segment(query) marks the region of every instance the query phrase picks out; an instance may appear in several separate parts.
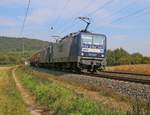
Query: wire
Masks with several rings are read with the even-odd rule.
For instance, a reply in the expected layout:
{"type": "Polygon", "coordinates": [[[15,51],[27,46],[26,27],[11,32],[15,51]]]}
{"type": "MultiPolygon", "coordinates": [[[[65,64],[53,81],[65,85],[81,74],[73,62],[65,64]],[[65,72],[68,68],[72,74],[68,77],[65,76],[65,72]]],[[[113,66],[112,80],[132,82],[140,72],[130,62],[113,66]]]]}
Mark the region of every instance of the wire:
{"type": "Polygon", "coordinates": [[[115,12],[110,15],[109,14],[109,18],[111,15],[112,17],[121,12],[129,7],[133,5],[138,1],[136,0],[130,3],[126,6],[115,12]]]}
{"type": "Polygon", "coordinates": [[[62,34],[67,31],[67,30],[72,28],[76,26],[79,21],[77,21],[77,22],[71,25],[70,25],[61,31],[60,34],[62,34]]]}
{"type": "MultiPolygon", "coordinates": [[[[117,11],[112,14],[108,16],[104,17],[106,18],[110,18],[110,16],[112,17],[121,12],[129,7],[133,5],[138,1],[136,0],[134,0],[134,1],[130,3],[126,6],[117,11]]],[[[96,27],[95,29],[99,28],[100,27],[96,27]]],[[[109,24],[111,24],[110,22],[109,24]]],[[[136,14],[135,13],[135,15],[136,15],[136,14]]],[[[113,23],[113,22],[112,21],[112,23],[113,23]]]]}
{"type": "MultiPolygon", "coordinates": [[[[115,0],[110,0],[108,1],[98,8],[87,15],[92,15],[98,11],[102,9],[113,2],[115,0]]],[[[89,2],[87,7],[91,6],[89,4],[92,2],[91,1],[89,2]]],[[[65,29],[63,29],[63,31],[61,33],[65,31],[65,29]]],[[[87,9],[87,8],[86,7],[86,9],[87,9]]],[[[80,13],[80,12],[79,11],[79,13],[80,13]]],[[[71,24],[71,26],[72,26],[72,25],[71,24]]],[[[70,27],[70,26],[69,25],[69,27],[70,27]]],[[[67,29],[68,29],[68,28],[67,27],[67,29]]]]}
{"type": "MultiPolygon", "coordinates": [[[[28,12],[30,7],[30,2],[32,1],[28,0],[27,8],[26,11],[25,15],[22,26],[20,32],[20,36],[22,36],[25,26],[26,21],[28,16],[28,12]]],[[[24,58],[24,48],[25,50],[24,42],[24,38],[22,38],[22,53],[24,58]]]]}
{"type": "MultiPolygon", "coordinates": [[[[75,17],[77,14],[79,16],[82,12],[83,11],[85,10],[83,9],[88,9],[90,7],[88,6],[92,6],[89,4],[92,4],[90,3],[94,1],[92,0],[90,0],[85,6],[76,13],[71,16],[72,17],[67,20],[71,20],[71,18],[73,22],[75,17]]],[[[68,25],[67,23],[67,26],[72,25],[71,23],[72,23],[71,21],[68,25]]],[[[64,28],[61,29],[64,30],[64,28]]],[[[63,25],[62,27],[64,27],[63,25]]]]}
{"type": "Polygon", "coordinates": [[[87,15],[89,16],[94,14],[104,8],[108,5],[112,3],[114,0],[110,0],[108,1],[101,6],[96,9],[87,15]]]}
{"type": "Polygon", "coordinates": [[[28,16],[28,12],[30,7],[30,4],[31,0],[28,0],[27,8],[26,11],[25,15],[22,26],[20,32],[20,37],[22,35],[24,30],[26,21],[28,16]]]}
{"type": "MultiPolygon", "coordinates": [[[[61,18],[62,14],[63,13],[59,13],[56,19],[55,24],[56,26],[61,18]]],[[[64,11],[71,0],[67,0],[67,1],[63,7],[62,7],[61,11],[64,11]]]]}
{"type": "Polygon", "coordinates": [[[122,8],[116,11],[109,15],[104,16],[100,19],[110,19],[116,15],[117,14],[121,12],[131,6],[137,2],[137,0],[133,0],[135,1],[129,3],[129,4],[122,8]]]}
{"type": "Polygon", "coordinates": [[[145,10],[150,9],[150,6],[143,8],[136,11],[125,16],[123,16],[111,22],[111,23],[115,23],[126,18],[133,16],[145,11],[145,10]]]}
{"type": "Polygon", "coordinates": [[[92,5],[90,5],[92,1],[93,3],[93,0],[90,0],[80,11],[76,13],[78,15],[82,13],[82,10],[83,12],[86,8],[86,10],[92,5]]]}

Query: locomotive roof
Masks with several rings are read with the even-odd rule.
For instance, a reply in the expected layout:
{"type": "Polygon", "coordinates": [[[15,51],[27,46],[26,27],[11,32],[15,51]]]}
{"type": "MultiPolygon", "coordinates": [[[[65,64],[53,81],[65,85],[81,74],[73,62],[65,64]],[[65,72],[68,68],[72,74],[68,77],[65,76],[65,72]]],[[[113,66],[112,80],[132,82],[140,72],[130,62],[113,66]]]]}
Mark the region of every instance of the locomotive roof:
{"type": "Polygon", "coordinates": [[[82,30],[78,32],[71,33],[68,35],[67,35],[60,40],[61,41],[62,41],[67,38],[69,37],[73,37],[81,33],[92,34],[97,35],[101,35],[105,36],[105,34],[91,33],[93,32],[87,31],[82,30]]]}

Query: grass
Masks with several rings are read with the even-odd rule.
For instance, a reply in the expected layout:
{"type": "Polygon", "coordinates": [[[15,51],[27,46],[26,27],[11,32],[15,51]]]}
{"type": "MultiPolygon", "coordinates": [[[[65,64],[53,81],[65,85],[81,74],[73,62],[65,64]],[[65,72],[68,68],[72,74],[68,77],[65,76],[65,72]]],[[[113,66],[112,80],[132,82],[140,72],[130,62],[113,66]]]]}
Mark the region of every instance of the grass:
{"type": "Polygon", "coordinates": [[[117,66],[107,67],[106,69],[110,71],[116,71],[127,72],[140,73],[146,74],[150,74],[150,64],[141,64],[137,65],[123,65],[117,66]]]}
{"type": "Polygon", "coordinates": [[[72,90],[64,87],[64,86],[53,80],[49,80],[43,79],[39,77],[34,76],[30,70],[26,69],[23,70],[19,69],[16,72],[19,79],[24,86],[32,92],[32,93],[36,98],[37,102],[41,105],[45,106],[48,110],[52,111],[53,114],[70,115],[110,115],[122,115],[126,113],[112,109],[109,109],[104,106],[100,103],[94,101],[88,98],[83,95],[78,94],[72,90]]]}
{"type": "Polygon", "coordinates": [[[0,70],[0,115],[28,115],[28,113],[27,113],[25,105],[20,94],[16,88],[16,86],[11,74],[11,71],[9,70],[0,70]]]}
{"type": "Polygon", "coordinates": [[[132,105],[133,107],[132,106],[132,110],[134,114],[135,115],[150,115],[150,97],[147,101],[146,99],[146,102],[141,101],[137,96],[136,96],[134,100],[132,105]]]}
{"type": "Polygon", "coordinates": [[[128,104],[132,104],[130,103],[131,99],[129,97],[121,95],[111,90],[107,89],[103,90],[101,90],[99,94],[106,97],[110,97],[118,101],[123,102],[127,102],[128,104]]]}
{"type": "Polygon", "coordinates": [[[59,84],[64,85],[62,86],[68,89],[72,90],[80,95],[83,95],[89,98],[94,101],[102,103],[106,108],[108,108],[112,109],[126,112],[127,111],[131,110],[131,104],[129,100],[125,100],[125,97],[116,93],[115,92],[111,90],[106,88],[96,89],[92,87],[78,83],[74,82],[76,81],[70,80],[66,80],[60,77],[57,77],[62,75],[55,72],[55,74],[53,73],[49,73],[38,71],[33,70],[32,73],[33,76],[39,77],[43,79],[50,80],[50,81],[53,80],[59,84]]]}

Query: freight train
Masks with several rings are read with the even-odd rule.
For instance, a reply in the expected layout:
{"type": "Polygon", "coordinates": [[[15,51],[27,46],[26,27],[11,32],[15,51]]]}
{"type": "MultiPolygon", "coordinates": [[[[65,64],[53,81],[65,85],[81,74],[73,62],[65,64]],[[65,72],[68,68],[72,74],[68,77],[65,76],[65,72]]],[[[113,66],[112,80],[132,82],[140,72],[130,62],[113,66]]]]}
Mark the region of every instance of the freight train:
{"type": "Polygon", "coordinates": [[[86,30],[81,30],[81,31],[73,33],[71,33],[58,41],[54,43],[50,43],[49,46],[41,50],[33,55],[30,59],[30,64],[33,66],[43,67],[60,69],[61,70],[65,69],[73,71],[79,71],[86,70],[91,72],[95,72],[99,69],[100,70],[104,69],[106,64],[106,36],[103,34],[98,34],[92,33],[86,30]]]}

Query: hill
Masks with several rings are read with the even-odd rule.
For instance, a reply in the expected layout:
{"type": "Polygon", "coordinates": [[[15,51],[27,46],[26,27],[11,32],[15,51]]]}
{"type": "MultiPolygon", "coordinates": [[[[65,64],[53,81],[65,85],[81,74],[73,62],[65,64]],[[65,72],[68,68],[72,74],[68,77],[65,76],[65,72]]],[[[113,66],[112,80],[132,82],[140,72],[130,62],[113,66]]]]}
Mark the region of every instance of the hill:
{"type": "Polygon", "coordinates": [[[21,38],[5,37],[0,37],[0,52],[8,52],[17,51],[21,51],[22,49],[23,40],[24,42],[25,50],[28,51],[35,51],[39,50],[44,47],[48,45],[48,42],[46,41],[39,40],[35,39],[21,38]]]}
{"type": "Polygon", "coordinates": [[[46,41],[39,40],[35,39],[23,38],[5,37],[0,37],[0,65],[9,64],[18,64],[24,61],[24,59],[25,59],[29,58],[32,54],[39,50],[48,45],[48,42],[46,41]],[[24,40],[25,52],[25,53],[23,56],[22,51],[22,46],[24,40]]]}

